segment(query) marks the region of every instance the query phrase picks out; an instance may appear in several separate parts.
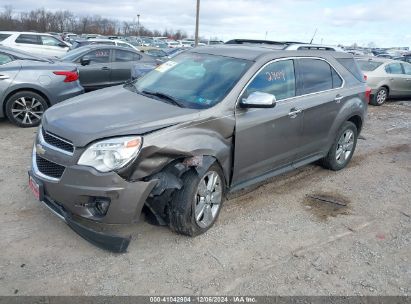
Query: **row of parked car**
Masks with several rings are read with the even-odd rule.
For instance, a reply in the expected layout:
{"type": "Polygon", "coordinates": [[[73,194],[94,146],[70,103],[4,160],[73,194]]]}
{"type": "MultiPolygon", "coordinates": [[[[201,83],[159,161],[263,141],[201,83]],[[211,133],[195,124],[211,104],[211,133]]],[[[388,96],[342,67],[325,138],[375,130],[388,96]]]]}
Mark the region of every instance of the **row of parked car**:
{"type": "MultiPolygon", "coordinates": [[[[113,39],[87,39],[86,43],[69,46],[48,34],[32,33],[0,32],[0,43],[10,47],[0,46],[0,117],[6,117],[15,124],[22,127],[30,127],[38,125],[45,110],[49,107],[68,98],[90,91],[120,84],[140,78],[171,58],[185,51],[184,49],[147,49],[143,52],[139,50],[133,45],[113,39]],[[42,56],[33,54],[40,53],[45,53],[44,48],[53,51],[57,48],[66,49],[59,57],[42,56]]],[[[390,97],[411,96],[411,64],[384,58],[362,56],[355,58],[364,74],[357,77],[365,77],[372,90],[371,105],[381,105],[390,97]]],[[[338,47],[290,42],[281,42],[235,39],[227,42],[228,45],[267,45],[273,50],[314,50],[343,52],[338,47]]]]}

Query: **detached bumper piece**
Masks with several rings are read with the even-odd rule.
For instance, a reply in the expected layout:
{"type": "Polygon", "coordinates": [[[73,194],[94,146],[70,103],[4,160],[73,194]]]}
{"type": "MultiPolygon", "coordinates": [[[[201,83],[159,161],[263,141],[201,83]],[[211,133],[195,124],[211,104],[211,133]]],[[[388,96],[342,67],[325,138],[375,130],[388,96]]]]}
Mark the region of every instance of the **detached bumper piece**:
{"type": "Polygon", "coordinates": [[[68,212],[61,206],[45,196],[42,199],[42,203],[44,203],[53,213],[66,222],[69,227],[86,240],[98,247],[102,249],[110,251],[116,253],[124,253],[127,249],[131,240],[131,236],[123,237],[99,232],[89,228],[79,223],[74,220],[69,212],[68,212]]]}

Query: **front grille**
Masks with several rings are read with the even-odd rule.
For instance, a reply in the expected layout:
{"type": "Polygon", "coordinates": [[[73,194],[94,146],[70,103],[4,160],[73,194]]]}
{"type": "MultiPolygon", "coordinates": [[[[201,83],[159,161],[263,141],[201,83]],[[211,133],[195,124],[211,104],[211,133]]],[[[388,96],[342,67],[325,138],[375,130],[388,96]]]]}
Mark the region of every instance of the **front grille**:
{"type": "Polygon", "coordinates": [[[47,132],[43,129],[42,132],[43,137],[44,141],[50,145],[62,150],[72,153],[74,152],[74,147],[72,143],[67,140],[61,138],[51,133],[47,132]]]}
{"type": "Polygon", "coordinates": [[[57,164],[53,162],[47,160],[43,158],[38,155],[36,155],[36,161],[38,170],[43,174],[50,177],[57,178],[61,178],[62,175],[65,169],[65,167],[57,164]]]}

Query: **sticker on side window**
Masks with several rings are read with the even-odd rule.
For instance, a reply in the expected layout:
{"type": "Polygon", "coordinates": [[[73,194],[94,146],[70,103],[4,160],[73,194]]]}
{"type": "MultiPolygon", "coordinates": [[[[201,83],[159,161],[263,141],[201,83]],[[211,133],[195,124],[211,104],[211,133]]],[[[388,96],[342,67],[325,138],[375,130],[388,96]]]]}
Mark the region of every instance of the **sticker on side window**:
{"type": "Polygon", "coordinates": [[[177,63],[173,61],[168,61],[164,63],[156,68],[155,70],[159,72],[163,73],[167,71],[176,65],[177,63]]]}

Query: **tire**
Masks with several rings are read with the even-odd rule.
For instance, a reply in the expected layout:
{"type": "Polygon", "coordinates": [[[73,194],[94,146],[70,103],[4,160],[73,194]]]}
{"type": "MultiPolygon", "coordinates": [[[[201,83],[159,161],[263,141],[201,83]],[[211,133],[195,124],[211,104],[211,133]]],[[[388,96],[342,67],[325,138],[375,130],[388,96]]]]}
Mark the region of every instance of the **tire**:
{"type": "Polygon", "coordinates": [[[388,89],[384,87],[381,87],[373,97],[369,103],[375,106],[380,106],[385,103],[385,102],[388,98],[388,89]]]}
{"type": "Polygon", "coordinates": [[[336,171],[340,170],[346,167],[350,161],[354,153],[356,146],[358,134],[357,128],[353,122],[346,121],[342,126],[337,134],[333,144],[330,149],[326,157],[321,160],[322,166],[326,168],[331,170],[336,171]],[[349,139],[349,134],[352,136],[349,139]]]}
{"type": "Polygon", "coordinates": [[[21,91],[14,94],[7,99],[6,104],[6,114],[9,120],[14,124],[20,127],[26,128],[29,127],[34,127],[39,125],[41,121],[41,118],[44,112],[48,107],[46,100],[40,95],[31,91],[21,91]]]}
{"type": "Polygon", "coordinates": [[[171,229],[177,233],[194,237],[203,233],[213,226],[218,217],[220,211],[225,197],[225,183],[224,176],[220,168],[217,164],[213,164],[203,176],[199,176],[196,170],[191,170],[184,174],[182,178],[183,182],[183,187],[175,193],[170,205],[169,214],[169,225],[171,229]],[[214,189],[207,188],[208,182],[211,182],[211,176],[219,176],[214,189]],[[199,184],[204,182],[205,189],[199,184]],[[221,193],[214,196],[212,196],[219,191],[221,193]],[[195,218],[197,214],[198,219],[195,218]],[[203,194],[202,197],[199,193],[203,194]],[[198,208],[196,212],[196,207],[198,208]]]}

